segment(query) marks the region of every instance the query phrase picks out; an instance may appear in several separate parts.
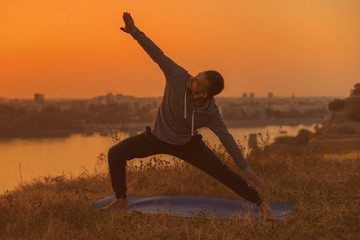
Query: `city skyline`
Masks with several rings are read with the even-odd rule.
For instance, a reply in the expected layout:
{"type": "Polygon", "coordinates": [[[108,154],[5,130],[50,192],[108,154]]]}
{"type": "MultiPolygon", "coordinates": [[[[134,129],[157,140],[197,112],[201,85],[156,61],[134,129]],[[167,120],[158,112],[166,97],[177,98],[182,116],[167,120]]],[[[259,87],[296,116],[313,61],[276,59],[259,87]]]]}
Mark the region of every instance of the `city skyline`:
{"type": "MultiPolygon", "coordinates": [[[[38,93],[33,93],[32,96],[28,97],[4,97],[0,95],[0,102],[5,99],[10,100],[16,100],[14,99],[23,100],[32,100],[38,97],[38,95],[42,95],[43,98],[47,100],[53,100],[60,99],[58,100],[65,99],[63,100],[70,99],[68,100],[75,99],[73,100],[80,99],[78,100],[85,99],[83,100],[90,99],[100,97],[105,97],[109,94],[113,94],[114,96],[119,95],[121,95],[125,97],[146,98],[162,98],[162,96],[161,95],[157,96],[144,96],[126,95],[122,93],[116,92],[109,92],[94,96],[85,97],[79,98],[81,97],[58,97],[54,98],[48,97],[46,93],[42,93],[36,92],[38,93]]],[[[269,92],[265,95],[257,95],[256,92],[243,92],[242,93],[236,96],[226,96],[218,95],[214,97],[217,98],[248,98],[248,99],[252,98],[249,94],[254,93],[254,98],[271,98],[297,98],[328,98],[326,97],[334,98],[338,97],[339,98],[344,98],[349,97],[350,94],[349,95],[345,96],[298,96],[295,94],[290,94],[283,96],[279,96],[273,93],[274,92],[269,92]],[[273,96],[269,97],[269,94],[273,94],[271,95],[273,96]],[[243,95],[246,94],[246,96],[243,95]]]]}

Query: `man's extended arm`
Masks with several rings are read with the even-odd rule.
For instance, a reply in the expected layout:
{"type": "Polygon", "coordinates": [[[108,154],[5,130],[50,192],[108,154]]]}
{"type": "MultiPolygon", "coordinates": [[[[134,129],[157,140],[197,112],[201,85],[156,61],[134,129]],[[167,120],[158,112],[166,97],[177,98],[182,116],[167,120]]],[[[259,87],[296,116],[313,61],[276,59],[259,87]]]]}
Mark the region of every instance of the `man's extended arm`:
{"type": "Polygon", "coordinates": [[[136,27],[132,18],[130,14],[125,12],[123,15],[123,18],[125,23],[125,27],[121,27],[120,29],[125,32],[131,34],[132,36],[141,46],[152,59],[153,61],[157,63],[163,72],[166,78],[167,79],[171,78],[172,74],[182,72],[187,72],[183,68],[179,66],[164,54],[162,50],[150,39],[142,32],[136,27]]]}

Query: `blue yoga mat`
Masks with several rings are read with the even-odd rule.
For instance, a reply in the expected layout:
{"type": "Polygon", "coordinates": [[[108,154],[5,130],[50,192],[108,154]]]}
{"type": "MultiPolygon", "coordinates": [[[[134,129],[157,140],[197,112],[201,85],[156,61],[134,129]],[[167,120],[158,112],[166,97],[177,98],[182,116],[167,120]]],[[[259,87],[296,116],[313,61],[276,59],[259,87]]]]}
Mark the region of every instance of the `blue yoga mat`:
{"type": "MultiPolygon", "coordinates": [[[[210,217],[229,219],[258,219],[260,215],[260,209],[250,202],[244,201],[209,197],[187,196],[169,196],[147,197],[145,198],[128,196],[129,209],[120,211],[131,211],[135,210],[143,213],[156,214],[160,214],[164,213],[172,216],[205,218],[210,217]]],[[[291,216],[293,209],[293,202],[279,202],[281,203],[269,204],[269,205],[278,220],[283,220],[287,219],[291,216]]],[[[93,203],[93,207],[96,209],[100,209],[115,200],[115,196],[111,196],[100,200],[93,203]]]]}

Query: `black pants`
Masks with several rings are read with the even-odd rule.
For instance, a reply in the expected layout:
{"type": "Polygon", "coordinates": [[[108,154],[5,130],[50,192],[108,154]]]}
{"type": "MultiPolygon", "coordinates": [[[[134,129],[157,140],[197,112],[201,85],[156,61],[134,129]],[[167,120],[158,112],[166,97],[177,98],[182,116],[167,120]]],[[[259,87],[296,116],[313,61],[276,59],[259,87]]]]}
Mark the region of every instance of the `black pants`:
{"type": "Polygon", "coordinates": [[[244,179],[224,165],[221,161],[205,144],[202,140],[202,136],[198,134],[192,137],[188,143],[184,145],[173,145],[162,141],[152,134],[150,128],[147,126],[147,130],[142,133],[124,140],[110,148],[108,154],[109,167],[112,186],[117,198],[122,198],[126,197],[126,161],[136,158],[142,158],[157,154],[168,154],[179,158],[203,171],[216,179],[231,189],[240,196],[253,203],[260,203],[261,201],[258,193],[253,187],[249,187],[244,179]]]}

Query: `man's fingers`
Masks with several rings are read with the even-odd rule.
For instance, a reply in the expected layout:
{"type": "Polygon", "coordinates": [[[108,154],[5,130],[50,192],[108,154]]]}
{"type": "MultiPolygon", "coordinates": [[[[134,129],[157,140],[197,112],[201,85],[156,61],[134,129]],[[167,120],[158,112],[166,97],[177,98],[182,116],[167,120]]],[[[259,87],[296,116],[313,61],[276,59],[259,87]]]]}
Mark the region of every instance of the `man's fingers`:
{"type": "Polygon", "coordinates": [[[133,20],[131,16],[130,15],[127,17],[127,21],[129,25],[133,25],[133,20]]]}
{"type": "Polygon", "coordinates": [[[261,187],[265,186],[264,185],[262,182],[258,182],[257,185],[261,187]]]}
{"type": "Polygon", "coordinates": [[[254,186],[264,186],[264,182],[262,182],[254,173],[254,175],[250,173],[250,174],[244,177],[245,180],[248,186],[250,187],[252,182],[256,185],[254,186]]]}
{"type": "Polygon", "coordinates": [[[254,179],[254,182],[258,185],[262,187],[263,185],[264,187],[264,182],[262,181],[258,178],[254,179]]]}
{"type": "Polygon", "coordinates": [[[125,24],[128,24],[128,19],[127,15],[124,14],[124,17],[123,17],[125,24]]]}
{"type": "Polygon", "coordinates": [[[124,16],[127,20],[128,19],[130,18],[130,14],[126,12],[125,14],[124,12],[124,16]]]}
{"type": "Polygon", "coordinates": [[[128,24],[129,20],[129,14],[126,12],[124,12],[123,15],[123,19],[126,24],[128,24]]]}
{"type": "Polygon", "coordinates": [[[250,178],[248,176],[244,176],[244,179],[246,183],[248,186],[249,188],[251,185],[250,178]]]}
{"type": "Polygon", "coordinates": [[[127,26],[131,26],[135,23],[134,22],[130,14],[126,12],[123,14],[123,17],[124,21],[127,26]]]}

